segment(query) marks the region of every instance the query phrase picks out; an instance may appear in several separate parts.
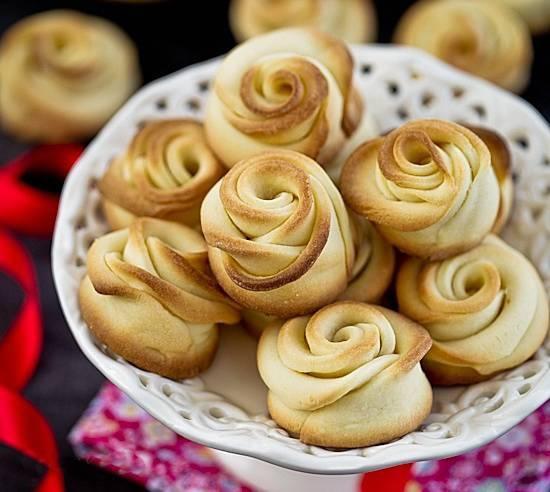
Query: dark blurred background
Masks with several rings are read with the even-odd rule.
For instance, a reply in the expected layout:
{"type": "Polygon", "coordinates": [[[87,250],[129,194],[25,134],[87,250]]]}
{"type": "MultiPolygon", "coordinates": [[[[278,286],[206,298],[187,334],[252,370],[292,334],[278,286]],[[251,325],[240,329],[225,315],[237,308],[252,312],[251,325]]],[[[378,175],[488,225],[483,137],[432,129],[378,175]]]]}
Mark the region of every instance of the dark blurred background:
{"type": "MultiPolygon", "coordinates": [[[[138,46],[144,82],[148,82],[186,66],[224,53],[234,46],[235,42],[229,29],[227,14],[229,1],[225,0],[168,0],[157,2],[132,3],[96,0],[97,1],[0,0],[0,34],[17,20],[36,12],[57,8],[70,8],[108,18],[126,31],[138,46]]],[[[23,394],[41,410],[55,431],[67,491],[112,491],[123,492],[143,489],[135,485],[76,459],[67,441],[67,435],[105,380],[79,351],[66,325],[55,294],[50,267],[50,241],[20,236],[33,257],[38,274],[45,327],[45,346],[37,372],[23,394]]],[[[550,116],[550,34],[534,37],[535,57],[531,81],[523,97],[533,104],[548,120],[550,116]]],[[[378,42],[390,42],[394,27],[404,11],[414,1],[375,1],[378,17],[379,31],[378,42]]],[[[0,274],[0,337],[18,310],[22,297],[16,286],[0,274]]],[[[0,164],[8,161],[25,149],[24,145],[0,133],[0,164]]],[[[0,445],[0,483],[2,478],[2,466],[10,466],[9,452],[0,445]]],[[[48,188],[59,189],[62,183],[48,182],[48,188]]],[[[31,463],[26,473],[40,475],[40,468],[33,471],[31,463]]]]}

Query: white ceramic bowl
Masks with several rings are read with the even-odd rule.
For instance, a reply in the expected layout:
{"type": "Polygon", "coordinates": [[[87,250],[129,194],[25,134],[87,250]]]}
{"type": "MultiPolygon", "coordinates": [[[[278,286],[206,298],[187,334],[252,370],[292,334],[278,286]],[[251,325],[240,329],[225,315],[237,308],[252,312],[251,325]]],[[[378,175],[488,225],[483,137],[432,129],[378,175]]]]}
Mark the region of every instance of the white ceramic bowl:
{"type": "MultiPolygon", "coordinates": [[[[64,314],[80,348],[97,368],[148,412],[179,434],[216,449],[258,458],[290,469],[321,474],[347,474],[383,468],[401,463],[456,455],[489,442],[515,425],[550,397],[550,340],[545,344],[529,362],[490,381],[464,388],[436,389],[433,412],[422,428],[388,444],[338,452],[307,445],[289,436],[268,418],[265,403],[266,390],[259,378],[255,364],[255,342],[239,328],[224,328],[219,351],[213,367],[200,377],[177,382],[136,368],[102,347],[91,335],[80,314],[76,290],[85,270],[85,255],[91,241],[107,230],[101,215],[96,181],[112,158],[122,151],[143,120],[154,118],[201,116],[209,85],[220,61],[213,60],[188,68],[145,87],[126,104],[90,145],[68,177],[63,191],[53,244],[53,266],[55,281],[64,314]]],[[[461,73],[414,49],[393,47],[355,46],[357,84],[365,98],[367,107],[383,131],[393,128],[409,118],[437,117],[484,125],[498,129],[508,140],[513,153],[516,193],[513,216],[504,234],[506,239],[531,259],[543,277],[548,292],[550,288],[550,132],[546,123],[534,109],[520,99],[485,82],[461,73]]]]}

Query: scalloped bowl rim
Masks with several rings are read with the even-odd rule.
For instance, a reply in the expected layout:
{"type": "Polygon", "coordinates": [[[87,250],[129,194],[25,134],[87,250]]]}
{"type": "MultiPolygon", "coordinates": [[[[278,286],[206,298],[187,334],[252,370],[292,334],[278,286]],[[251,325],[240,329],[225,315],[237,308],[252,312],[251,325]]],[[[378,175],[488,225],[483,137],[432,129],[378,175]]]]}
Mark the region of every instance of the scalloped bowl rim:
{"type": "MultiPolygon", "coordinates": [[[[469,433],[468,444],[458,443],[432,447],[415,444],[415,450],[407,453],[397,452],[395,457],[369,461],[368,456],[347,455],[343,452],[326,454],[322,456],[298,452],[278,442],[257,439],[253,434],[241,434],[239,439],[211,431],[198,430],[181,417],[177,422],[172,417],[174,410],[161,398],[139,385],[137,371],[132,374],[120,370],[119,364],[105,355],[94,343],[89,332],[78,330],[78,312],[69,305],[67,276],[64,249],[64,235],[68,227],[75,228],[72,208],[69,204],[72,194],[77,192],[86,176],[85,167],[97,148],[102,145],[112,126],[148,98],[153,90],[190,72],[199,70],[218,61],[220,57],[195,64],[148,84],[131,97],[89,145],[66,179],[62,192],[52,247],[52,264],[54,281],[62,309],[75,340],[82,351],[97,369],[151,415],[180,435],[211,448],[255,458],[289,469],[304,472],[329,475],[358,473],[415,461],[444,458],[463,453],[481,446],[495,439],[518,423],[550,398],[550,371],[546,372],[526,397],[515,401],[515,414],[502,423],[497,422],[480,432],[469,433]]],[[[513,106],[518,104],[532,113],[533,119],[538,121],[542,131],[550,142],[550,132],[541,114],[527,102],[487,82],[457,70],[414,48],[377,45],[352,45],[352,51],[356,53],[365,50],[384,52],[399,50],[403,54],[429,65],[431,70],[453,76],[465,85],[489,89],[513,106]]]]}

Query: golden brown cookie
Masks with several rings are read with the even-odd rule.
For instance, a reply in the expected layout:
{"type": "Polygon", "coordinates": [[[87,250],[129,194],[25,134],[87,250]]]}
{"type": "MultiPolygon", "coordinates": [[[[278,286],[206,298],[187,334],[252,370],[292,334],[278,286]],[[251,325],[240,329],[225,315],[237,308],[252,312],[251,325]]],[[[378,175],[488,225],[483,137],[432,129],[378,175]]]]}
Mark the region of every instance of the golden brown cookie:
{"type": "Polygon", "coordinates": [[[529,82],[533,51],[529,30],[523,19],[510,9],[494,0],[422,0],[414,4],[404,15],[400,21],[394,36],[394,42],[402,44],[411,45],[422,49],[450,64],[494,83],[514,92],[521,92],[529,82]]]}
{"type": "Polygon", "coordinates": [[[461,125],[441,120],[414,120],[403,125],[385,136],[366,142],[353,153],[344,165],[341,177],[340,188],[347,203],[354,211],[368,218],[385,238],[404,252],[418,257],[442,258],[470,249],[481,241],[490,231],[496,221],[500,202],[500,188],[491,164],[491,155],[485,143],[474,133],[461,125]]]}
{"type": "Polygon", "coordinates": [[[96,239],[88,252],[87,273],[80,286],[80,303],[82,316],[95,336],[113,351],[139,367],[172,378],[191,377],[208,368],[215,354],[218,341],[218,323],[237,323],[240,317],[238,306],[226,297],[216,283],[208,264],[206,245],[200,233],[178,223],[149,218],[135,220],[129,228],[113,232],[96,239]]]}
{"type": "Polygon", "coordinates": [[[339,300],[351,300],[370,303],[378,303],[390,285],[395,267],[395,253],[393,248],[365,218],[350,212],[355,249],[355,261],[349,283],[345,291],[339,296],[339,300]]]}
{"type": "Polygon", "coordinates": [[[246,309],[242,311],[242,321],[244,326],[249,333],[256,338],[259,339],[264,330],[269,326],[273,324],[280,326],[283,324],[284,320],[280,318],[262,313],[258,311],[248,310],[246,309]]]}
{"type": "Polygon", "coordinates": [[[328,164],[360,123],[363,111],[361,98],[352,85],[353,59],[345,44],[332,36],[310,29],[293,28],[274,31],[254,38],[238,46],[227,55],[216,75],[207,106],[205,124],[208,141],[220,159],[229,167],[261,151],[269,150],[290,149],[306,154],[322,164],[328,164]]]}
{"type": "Polygon", "coordinates": [[[344,291],[353,268],[355,253],[349,216],[339,191],[321,167],[307,156],[287,149],[258,154],[237,164],[208,192],[201,209],[201,226],[209,247],[209,256],[213,271],[222,288],[238,303],[249,309],[284,318],[310,312],[333,300],[344,291]]]}
{"type": "Polygon", "coordinates": [[[508,6],[518,13],[527,23],[532,33],[537,34],[547,31],[550,27],[550,2],[547,0],[495,0],[508,6]]]}
{"type": "Polygon", "coordinates": [[[18,22],[7,30],[0,42],[0,122],[5,129],[21,139],[51,142],[71,141],[87,138],[96,133],[139,85],[140,77],[136,50],[132,42],[117,26],[103,19],[72,11],[54,10],[33,15],[18,22]]]}
{"type": "Polygon", "coordinates": [[[464,125],[475,133],[482,139],[489,149],[491,156],[491,161],[500,189],[500,202],[498,214],[492,229],[493,233],[498,234],[502,229],[506,223],[510,215],[513,202],[513,184],[511,168],[511,153],[505,140],[496,132],[488,128],[484,127],[468,125],[464,125]]]}
{"type": "Polygon", "coordinates": [[[490,235],[477,247],[467,252],[442,261],[434,262],[411,258],[404,263],[399,271],[397,281],[397,294],[400,312],[421,324],[427,329],[433,340],[433,346],[422,364],[434,384],[469,384],[484,380],[499,372],[519,365],[532,356],[545,339],[549,324],[548,301],[541,279],[532,264],[520,253],[495,236],[490,235]]]}
{"type": "Polygon", "coordinates": [[[422,327],[397,313],[378,306],[348,301],[326,306],[312,315],[290,319],[280,328],[271,325],[263,332],[258,348],[257,360],[261,377],[269,389],[268,398],[269,411],[274,420],[291,434],[307,444],[339,448],[363,447],[383,443],[402,436],[418,427],[430,413],[432,401],[432,389],[420,366],[420,361],[431,346],[430,336],[422,327]]]}
{"type": "Polygon", "coordinates": [[[137,133],[124,153],[115,159],[99,183],[99,187],[102,193],[105,214],[112,229],[127,227],[135,217],[148,216],[171,220],[194,226],[198,224],[200,208],[203,198],[216,181],[224,175],[225,169],[208,146],[202,125],[196,121],[181,119],[177,120],[161,120],[149,122],[137,133]]]}
{"type": "Polygon", "coordinates": [[[313,27],[351,43],[370,42],[374,41],[376,37],[376,15],[374,7],[370,0],[231,0],[229,18],[232,30],[237,40],[243,41],[266,32],[287,27],[313,27]]]}

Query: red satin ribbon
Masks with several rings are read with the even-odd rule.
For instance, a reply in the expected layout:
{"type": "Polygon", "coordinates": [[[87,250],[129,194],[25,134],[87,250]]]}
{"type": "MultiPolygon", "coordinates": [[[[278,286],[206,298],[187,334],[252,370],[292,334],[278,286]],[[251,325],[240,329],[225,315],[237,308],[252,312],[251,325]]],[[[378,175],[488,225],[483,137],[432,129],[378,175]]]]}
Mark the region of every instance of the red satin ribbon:
{"type": "Polygon", "coordinates": [[[63,492],[63,482],[62,473],[59,465],[56,445],[54,436],[48,424],[42,415],[28,402],[19,395],[5,388],[0,387],[0,440],[9,446],[23,453],[46,466],[48,470],[37,489],[37,492],[63,492]]]}
{"type": "MultiPolygon", "coordinates": [[[[59,466],[55,440],[49,425],[38,411],[16,392],[22,390],[33,374],[39,359],[42,347],[42,323],[38,288],[31,260],[22,246],[12,237],[0,229],[0,270],[18,282],[26,297],[17,317],[0,343],[0,441],[45,465],[48,470],[38,489],[39,492],[59,492],[63,490],[62,473],[59,466]]],[[[40,146],[26,153],[0,169],[0,195],[2,202],[0,209],[0,224],[27,234],[47,236],[53,231],[58,205],[58,196],[34,188],[22,182],[21,177],[29,171],[38,170],[64,178],[82,151],[81,146],[69,144],[40,146]]],[[[361,481],[361,492],[379,491],[392,492],[403,491],[410,476],[410,465],[402,465],[391,469],[365,474],[361,481]]]]}
{"type": "Polygon", "coordinates": [[[40,310],[39,297],[35,276],[31,261],[23,247],[11,236],[0,230],[0,270],[18,282],[25,296],[22,306],[16,318],[1,341],[0,346],[0,386],[15,391],[22,390],[34,372],[42,349],[42,323],[40,310]]]}
{"type": "Polygon", "coordinates": [[[21,181],[22,176],[31,171],[39,171],[56,176],[62,180],[66,175],[83,150],[81,146],[76,144],[59,144],[38,146],[0,168],[0,196],[2,203],[0,210],[0,223],[12,230],[33,235],[48,236],[52,233],[57,212],[59,196],[40,190],[21,181]]]}
{"type": "Polygon", "coordinates": [[[361,482],[360,489],[361,492],[377,492],[381,491],[386,492],[400,492],[404,491],[407,483],[411,477],[411,472],[412,464],[405,464],[386,469],[372,472],[363,475],[361,482]]]}
{"type": "Polygon", "coordinates": [[[36,368],[42,348],[42,323],[37,282],[31,259],[21,245],[5,231],[0,230],[0,269],[19,284],[25,296],[20,312],[0,343],[0,441],[23,453],[46,466],[48,470],[38,489],[39,492],[58,492],[63,490],[62,474],[59,467],[55,439],[47,423],[37,410],[16,392],[26,385],[36,368]]]}
{"type": "MultiPolygon", "coordinates": [[[[29,381],[37,366],[42,348],[43,337],[38,285],[31,259],[21,244],[0,228],[0,270],[19,284],[25,297],[18,315],[0,342],[0,441],[46,466],[47,471],[37,490],[41,492],[59,492],[63,490],[62,473],[59,466],[55,439],[49,425],[40,413],[18,393],[29,381]]],[[[50,174],[63,179],[82,151],[82,146],[70,144],[39,146],[0,168],[0,225],[27,234],[47,236],[53,231],[58,205],[58,196],[35,188],[23,182],[21,178],[26,172],[37,171],[50,174]]]]}

